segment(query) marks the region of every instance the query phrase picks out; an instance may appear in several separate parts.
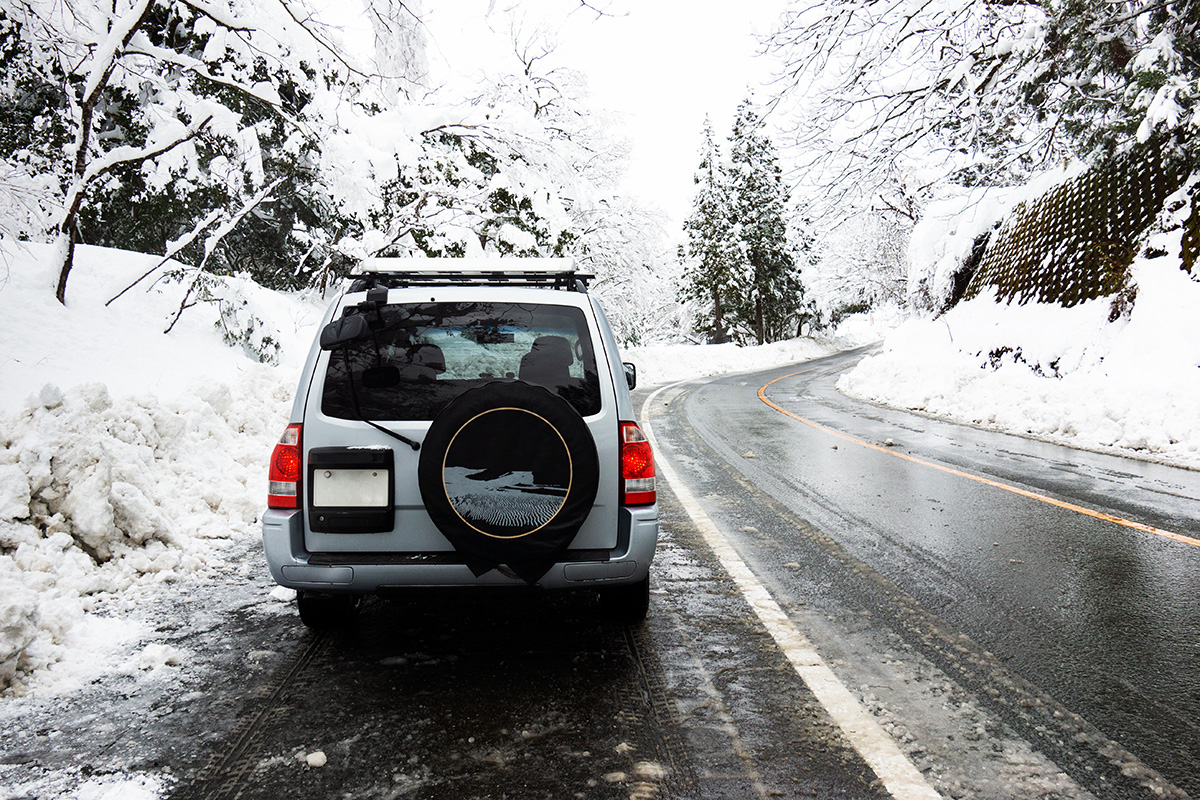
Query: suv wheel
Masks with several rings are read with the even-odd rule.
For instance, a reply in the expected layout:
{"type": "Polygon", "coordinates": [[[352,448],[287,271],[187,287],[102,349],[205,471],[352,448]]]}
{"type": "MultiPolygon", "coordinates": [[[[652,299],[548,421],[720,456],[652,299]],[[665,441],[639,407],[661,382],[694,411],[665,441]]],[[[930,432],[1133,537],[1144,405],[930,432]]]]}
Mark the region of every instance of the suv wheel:
{"type": "Polygon", "coordinates": [[[305,625],[315,630],[331,630],[352,624],[356,616],[360,600],[359,596],[346,594],[330,595],[300,590],[297,594],[297,605],[300,618],[305,625]]]}
{"type": "Polygon", "coordinates": [[[599,463],[595,441],[586,423],[570,403],[541,386],[518,381],[495,381],[464,393],[447,405],[432,423],[424,439],[418,465],[418,484],[428,515],[478,576],[502,564],[533,585],[550,569],[590,515],[598,491],[599,463]]]}
{"type": "Polygon", "coordinates": [[[636,625],[644,621],[648,614],[649,600],[649,574],[642,581],[635,583],[599,589],[601,608],[606,615],[627,624],[636,625]]]}

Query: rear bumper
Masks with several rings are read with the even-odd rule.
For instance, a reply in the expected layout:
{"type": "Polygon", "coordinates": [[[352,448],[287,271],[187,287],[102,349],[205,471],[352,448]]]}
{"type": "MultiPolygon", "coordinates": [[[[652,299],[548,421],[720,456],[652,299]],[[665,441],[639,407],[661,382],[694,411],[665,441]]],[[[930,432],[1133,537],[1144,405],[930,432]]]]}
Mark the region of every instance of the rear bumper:
{"type": "MultiPolygon", "coordinates": [[[[267,510],[263,517],[264,552],[273,578],[282,586],[330,593],[372,594],[412,588],[461,587],[501,587],[528,588],[527,583],[501,566],[477,577],[453,552],[421,553],[362,553],[314,554],[305,550],[301,511],[267,510]]],[[[655,552],[658,535],[658,505],[620,508],[618,546],[610,551],[567,551],[562,562],[554,565],[538,582],[537,587],[556,590],[635,583],[646,577],[655,552]]]]}

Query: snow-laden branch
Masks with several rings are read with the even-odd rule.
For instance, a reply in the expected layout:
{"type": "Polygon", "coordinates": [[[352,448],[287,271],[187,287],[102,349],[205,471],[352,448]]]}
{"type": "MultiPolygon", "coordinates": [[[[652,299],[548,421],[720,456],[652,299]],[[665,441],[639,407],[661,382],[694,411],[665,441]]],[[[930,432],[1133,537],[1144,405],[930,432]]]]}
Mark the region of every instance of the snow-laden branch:
{"type": "Polygon", "coordinates": [[[183,236],[168,243],[166,252],[162,259],[127,286],[119,293],[108,300],[105,305],[108,306],[135,287],[143,280],[174,258],[196,240],[200,235],[205,230],[223,217],[225,212],[221,209],[214,209],[183,236]]]}
{"type": "Polygon", "coordinates": [[[253,197],[244,204],[240,210],[220,224],[217,228],[204,242],[204,256],[198,266],[194,268],[194,276],[184,295],[177,312],[164,333],[170,333],[186,309],[195,304],[189,302],[204,273],[204,271],[211,256],[223,239],[250,213],[261,204],[269,199],[273,191],[283,182],[284,178],[279,178],[263,188],[253,197]]]}
{"type": "Polygon", "coordinates": [[[142,147],[128,146],[120,146],[112,149],[96,159],[88,163],[84,172],[77,181],[81,189],[100,177],[125,164],[140,163],[156,158],[200,135],[213,119],[211,115],[194,125],[190,126],[188,130],[171,141],[164,144],[147,145],[142,147]]]}
{"type": "Polygon", "coordinates": [[[337,47],[319,35],[311,26],[312,18],[300,19],[286,0],[278,0],[279,4],[293,21],[315,42],[344,66],[350,73],[363,77],[373,77],[371,75],[359,67],[351,64],[337,47]]]}
{"type": "Polygon", "coordinates": [[[118,59],[139,27],[144,21],[154,0],[137,0],[127,12],[114,22],[105,40],[94,52],[91,66],[82,94],[82,104],[86,106],[94,104],[98,97],[98,93],[105,87],[118,59]]]}
{"type": "Polygon", "coordinates": [[[201,0],[178,0],[184,5],[189,7],[198,13],[209,18],[221,26],[231,31],[249,32],[253,29],[226,9],[201,0]]]}
{"type": "Polygon", "coordinates": [[[209,81],[241,92],[260,101],[269,106],[282,116],[287,116],[283,111],[279,96],[272,85],[268,83],[249,84],[213,72],[205,62],[170,49],[155,46],[144,34],[139,33],[131,42],[127,53],[151,58],[161,63],[172,65],[191,72],[209,81]]]}

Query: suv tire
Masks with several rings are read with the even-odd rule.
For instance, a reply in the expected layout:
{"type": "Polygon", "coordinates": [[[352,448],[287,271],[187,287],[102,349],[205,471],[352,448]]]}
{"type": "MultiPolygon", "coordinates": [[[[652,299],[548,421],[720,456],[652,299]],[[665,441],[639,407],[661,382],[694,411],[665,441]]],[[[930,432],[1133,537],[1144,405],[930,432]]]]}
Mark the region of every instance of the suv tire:
{"type": "Polygon", "coordinates": [[[417,474],[422,499],[432,520],[478,576],[504,563],[528,583],[536,583],[567,547],[589,515],[598,490],[599,462],[595,442],[583,418],[567,401],[540,386],[518,381],[496,381],[466,392],[450,403],[433,421],[423,442],[417,474]]]}
{"type": "Polygon", "coordinates": [[[649,574],[638,583],[603,588],[599,590],[601,609],[606,616],[626,624],[637,625],[644,621],[648,615],[649,601],[649,574]]]}
{"type": "Polygon", "coordinates": [[[329,595],[300,590],[297,594],[297,606],[300,618],[306,626],[315,630],[330,630],[347,626],[354,622],[360,601],[360,596],[345,594],[329,595]]]}

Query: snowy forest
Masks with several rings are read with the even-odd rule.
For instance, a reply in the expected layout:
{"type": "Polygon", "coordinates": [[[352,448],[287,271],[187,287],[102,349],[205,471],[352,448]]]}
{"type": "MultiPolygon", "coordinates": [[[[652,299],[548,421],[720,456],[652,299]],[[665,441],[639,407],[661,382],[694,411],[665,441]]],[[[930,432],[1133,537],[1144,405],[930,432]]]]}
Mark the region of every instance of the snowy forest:
{"type": "MultiPolygon", "coordinates": [[[[945,308],[950,280],[932,260],[909,259],[913,235],[931,216],[982,204],[990,189],[1011,189],[1065,163],[1099,164],[1149,139],[1169,141],[1171,158],[1190,164],[1196,153],[1194,109],[1200,72],[1195,0],[1172,2],[886,2],[790,3],[761,52],[778,63],[776,80],[740,105],[727,140],[707,126],[697,161],[694,207],[681,232],[666,230],[662,215],[619,190],[625,146],[587,92],[587,75],[555,65],[552,36],[512,25],[505,67],[473,86],[444,83],[430,73],[421,3],[369,0],[364,11],[374,36],[374,58],[301,0],[143,0],[105,4],[33,0],[0,7],[0,51],[4,66],[0,144],[0,233],[11,239],[55,243],[53,291],[66,303],[76,244],[106,245],[161,256],[167,277],[189,286],[182,308],[211,298],[210,276],[243,274],[269,289],[325,289],[362,257],[374,255],[571,255],[593,273],[625,343],[677,340],[691,326],[699,340],[767,343],[837,322],[845,314],[891,304],[927,311],[945,308]]],[[[563,13],[620,14],[621,8],[563,1],[563,13]]],[[[953,261],[965,260],[974,241],[957,230],[953,261]]]]}
{"type": "Polygon", "coordinates": [[[651,337],[674,326],[673,297],[661,296],[652,274],[661,236],[655,214],[625,201],[614,192],[624,146],[610,139],[602,114],[589,109],[582,75],[544,65],[551,48],[541,33],[512,30],[508,61],[489,83],[455,87],[439,85],[428,75],[419,3],[370,2],[365,13],[374,31],[374,60],[352,52],[337,29],[301,2],[163,2],[149,1],[111,5],[85,2],[5,3],[0,15],[4,68],[0,232],[13,239],[55,243],[54,292],[68,304],[75,246],[83,243],[161,255],[168,279],[187,283],[185,306],[211,298],[210,275],[245,274],[269,289],[326,289],[364,255],[571,255],[598,277],[597,289],[611,299],[621,330],[651,337]]]}

